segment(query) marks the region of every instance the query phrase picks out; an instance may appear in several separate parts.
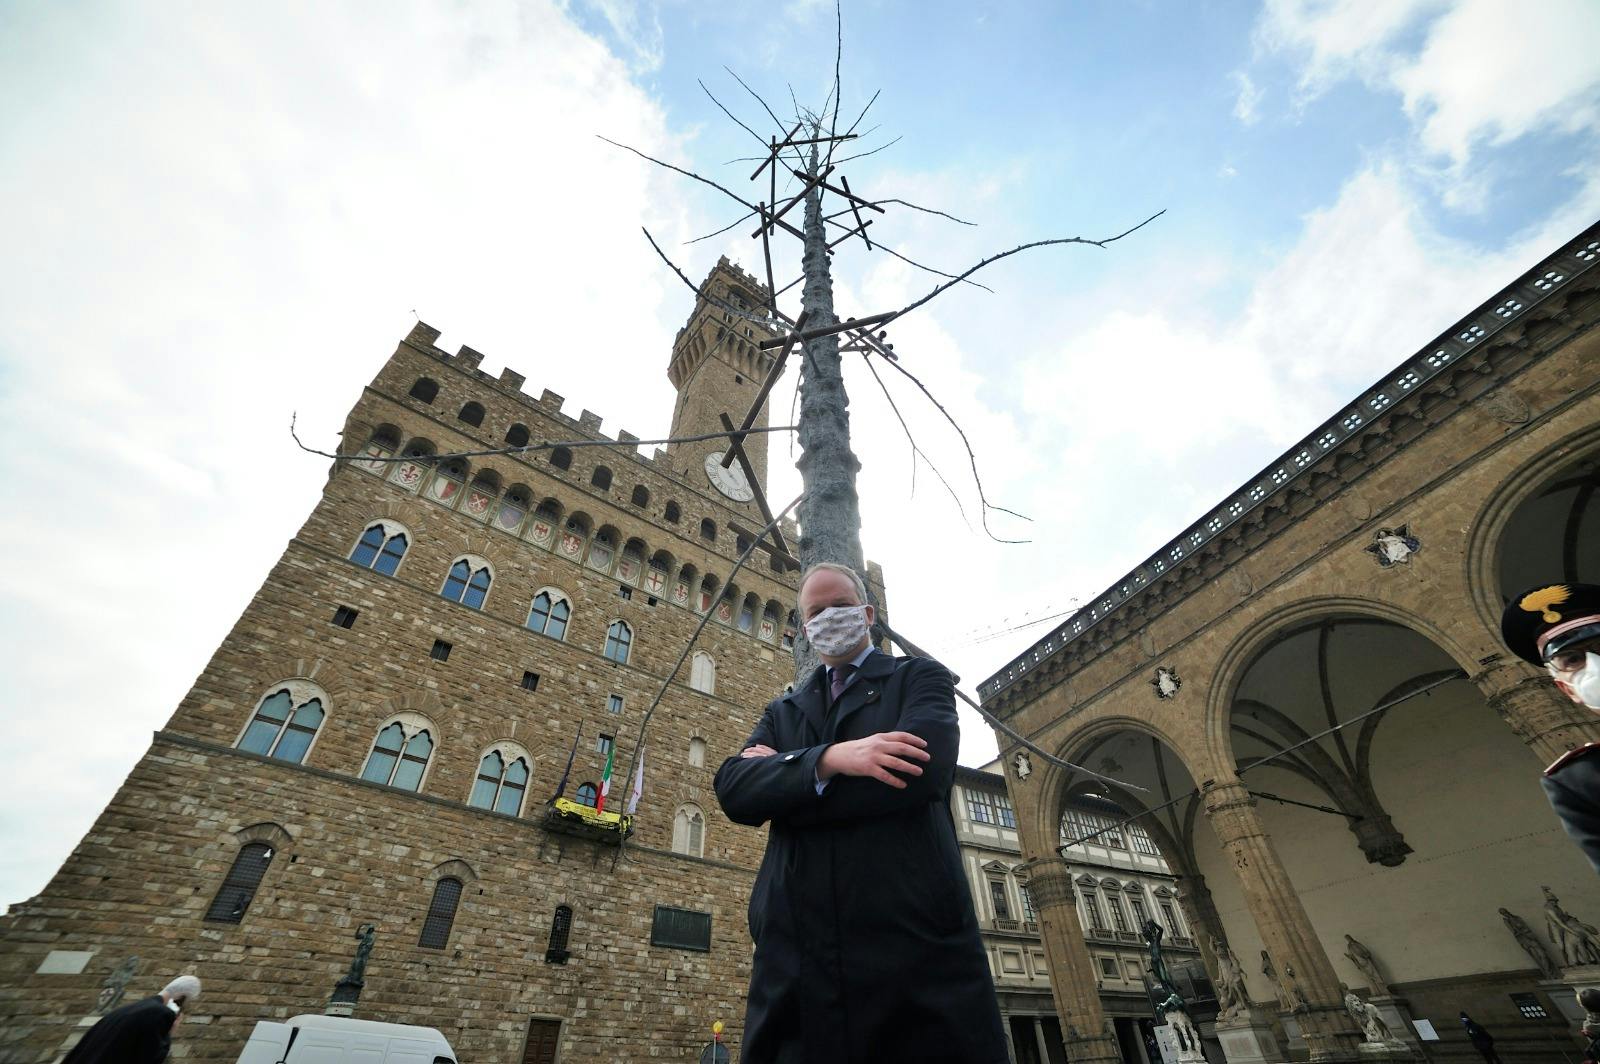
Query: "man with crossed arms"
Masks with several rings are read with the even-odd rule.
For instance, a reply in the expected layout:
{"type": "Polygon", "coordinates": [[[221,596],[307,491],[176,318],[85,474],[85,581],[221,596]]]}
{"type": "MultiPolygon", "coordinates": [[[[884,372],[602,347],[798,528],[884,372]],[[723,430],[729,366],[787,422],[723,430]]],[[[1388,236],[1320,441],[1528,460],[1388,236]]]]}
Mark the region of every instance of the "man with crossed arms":
{"type": "Polygon", "coordinates": [[[994,991],[948,806],[959,743],[952,674],[930,658],[897,658],[873,648],[869,634],[876,614],[860,576],[848,567],[818,562],[802,576],[798,605],[808,638],[823,664],[795,690],[770,702],[743,750],[723,763],[714,779],[718,798],[731,821],[752,826],[770,824],[766,850],[747,913],[755,950],[741,1055],[746,1064],[910,1064],[1005,1064],[1007,1053],[994,991]]]}

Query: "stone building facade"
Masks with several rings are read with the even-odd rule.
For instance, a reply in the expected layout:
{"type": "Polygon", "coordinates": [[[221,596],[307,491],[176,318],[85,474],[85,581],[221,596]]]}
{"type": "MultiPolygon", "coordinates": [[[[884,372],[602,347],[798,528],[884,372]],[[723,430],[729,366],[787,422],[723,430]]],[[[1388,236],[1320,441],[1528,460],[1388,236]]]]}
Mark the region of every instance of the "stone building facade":
{"type": "MultiPolygon", "coordinates": [[[[1507,599],[1535,584],[1600,580],[1600,224],[1552,252],[1379,381],[979,688],[986,705],[1046,750],[1132,785],[1102,791],[1152,834],[1193,908],[1201,950],[1215,975],[1214,939],[1237,957],[1251,1004],[1222,1042],[1231,1059],[1267,1059],[1358,1060],[1362,1035],[1342,1002],[1342,985],[1372,999],[1410,1050],[1437,1061],[1477,1059],[1456,1016],[1463,1010],[1494,1034],[1505,1061],[1563,1060],[1577,1049],[1570,1012],[1574,965],[1544,933],[1543,886],[1589,923],[1600,921],[1592,871],[1557,823],[1538,786],[1540,768],[1571,747],[1600,737],[1600,720],[1574,706],[1500,644],[1499,615],[1507,599]],[[1359,964],[1358,942],[1376,961],[1359,964]]],[[[1057,1004],[1072,1061],[1119,1060],[1086,945],[1073,868],[1057,853],[1063,808],[1101,785],[1077,772],[1037,763],[1025,776],[1013,770],[1014,746],[998,737],[1057,1004]]]]}
{"type": "MultiPolygon", "coordinates": [[[[1098,986],[1102,1010],[1117,1039],[1121,1059],[1128,1064],[1153,1064],[1147,1044],[1153,1016],[1145,973],[1149,956],[1139,930],[1148,918],[1163,928],[1165,957],[1197,1005],[1196,1014],[1204,1020],[1216,1004],[1173,875],[1149,833],[1136,823],[1118,830],[1114,810],[1103,802],[1076,800],[1065,805],[1059,836],[1062,857],[1073,876],[1091,976],[1098,986]],[[1103,828],[1105,833],[1087,841],[1078,841],[1103,828]]],[[[1055,1010],[1048,962],[1029,885],[1029,868],[1023,864],[1016,820],[999,762],[978,769],[958,767],[951,799],[952,813],[1014,1064],[1065,1064],[1065,1032],[1055,1010]]]]}
{"type": "MultiPolygon", "coordinates": [[[[376,925],[356,1017],[439,1027],[465,1062],[696,1058],[717,1019],[737,1046],[751,953],[744,910],[765,837],[725,820],[710,789],[715,766],[742,745],[766,701],[791,681],[795,571],[759,548],[731,581],[736,560],[763,520],[737,482],[718,488],[704,466],[715,445],[695,443],[647,457],[631,446],[574,446],[471,458],[438,457],[545,441],[605,442],[599,414],[566,415],[559,394],[526,395],[520,373],[485,374],[475,350],[440,351],[437,331],[419,322],[351,408],[337,461],[316,505],[188,693],[91,829],[41,893],[0,917],[0,1061],[53,1061],[121,967],[129,999],[154,992],[171,973],[196,972],[206,988],[173,1053],[191,1060],[234,1060],[255,1021],[323,1011],[356,950],[359,927],[376,925]],[[625,848],[546,829],[544,816],[581,729],[565,797],[593,801],[610,745],[615,763],[610,809],[620,811],[643,717],[707,611],[713,617],[665,691],[644,739],[644,792],[625,848]]],[[[715,432],[719,412],[741,417],[770,364],[747,335],[701,301],[673,346],[674,432],[715,432]]],[[[708,292],[760,305],[757,282],[723,260],[708,277],[708,292]]],[[[882,572],[869,565],[868,582],[882,600],[882,572]]],[[[764,471],[765,436],[749,444],[764,471]]]]}

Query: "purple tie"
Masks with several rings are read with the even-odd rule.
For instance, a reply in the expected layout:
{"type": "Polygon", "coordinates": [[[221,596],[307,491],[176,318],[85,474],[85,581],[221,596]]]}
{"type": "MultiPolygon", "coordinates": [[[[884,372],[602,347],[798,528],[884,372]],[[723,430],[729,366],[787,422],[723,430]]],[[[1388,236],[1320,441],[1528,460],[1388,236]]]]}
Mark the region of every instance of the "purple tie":
{"type": "Polygon", "coordinates": [[[830,668],[831,676],[831,701],[837,702],[855,669],[855,665],[846,664],[830,668]]]}

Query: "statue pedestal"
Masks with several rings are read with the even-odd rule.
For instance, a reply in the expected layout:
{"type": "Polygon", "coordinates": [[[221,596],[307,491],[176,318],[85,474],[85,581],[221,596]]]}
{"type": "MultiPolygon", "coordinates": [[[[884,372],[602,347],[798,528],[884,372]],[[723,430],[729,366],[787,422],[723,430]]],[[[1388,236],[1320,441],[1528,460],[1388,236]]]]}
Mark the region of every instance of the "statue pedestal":
{"type": "Polygon", "coordinates": [[[352,979],[347,976],[339,980],[324,1014],[330,1016],[348,1017],[352,1015],[364,985],[364,981],[352,979]]]}
{"type": "Polygon", "coordinates": [[[1426,1056],[1415,1028],[1407,999],[1393,995],[1371,997],[1370,1004],[1377,1008],[1383,1020],[1399,1041],[1405,1044],[1417,1057],[1425,1060],[1426,1056]]]}
{"type": "Polygon", "coordinates": [[[1364,1042],[1359,1045],[1358,1050],[1362,1061],[1413,1061],[1421,1059],[1420,1055],[1404,1042],[1398,1041],[1387,1041],[1380,1043],[1364,1042]]]}
{"type": "Polygon", "coordinates": [[[1155,1027],[1153,1031],[1164,1064],[1206,1064],[1205,1058],[1198,1046],[1185,1049],[1176,1028],[1170,1023],[1155,1027]]]}
{"type": "Polygon", "coordinates": [[[1279,1047],[1270,1016],[1253,1008],[1247,1013],[1242,1013],[1226,1020],[1219,1017],[1215,1024],[1215,1034],[1223,1049],[1227,1064],[1269,1064],[1286,1060],[1279,1047]]]}
{"type": "Polygon", "coordinates": [[[1577,996],[1579,991],[1590,988],[1600,988],[1600,965],[1590,965],[1571,966],[1561,970],[1559,979],[1541,981],[1536,984],[1555,1004],[1563,1017],[1575,1032],[1584,1021],[1587,1011],[1578,1003],[1577,996]]]}
{"type": "Polygon", "coordinates": [[[1289,1056],[1298,1054],[1301,1060],[1309,1052],[1309,1048],[1301,1035],[1297,1019],[1290,1011],[1279,1011],[1276,1016],[1283,1030],[1289,1056]]]}

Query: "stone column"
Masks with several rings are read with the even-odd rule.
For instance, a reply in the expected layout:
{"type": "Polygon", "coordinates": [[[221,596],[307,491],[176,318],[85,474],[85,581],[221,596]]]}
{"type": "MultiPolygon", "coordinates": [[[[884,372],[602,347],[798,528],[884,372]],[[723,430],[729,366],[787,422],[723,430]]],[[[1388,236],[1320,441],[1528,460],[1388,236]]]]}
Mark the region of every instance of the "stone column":
{"type": "Polygon", "coordinates": [[[1334,970],[1257,814],[1255,801],[1241,781],[1236,779],[1206,782],[1202,788],[1205,812],[1223,849],[1231,859],[1258,932],[1276,964],[1291,1000],[1282,1003],[1295,1017],[1313,1062],[1358,1061],[1362,1036],[1345,1010],[1334,970]]]}
{"type": "Polygon", "coordinates": [[[1471,678],[1488,703],[1546,766],[1568,751],[1589,742],[1600,741],[1600,717],[1575,705],[1558,690],[1543,671],[1531,674],[1520,664],[1500,665],[1471,678]]]}
{"type": "Polygon", "coordinates": [[[1210,945],[1212,936],[1220,941],[1226,939],[1221,919],[1203,875],[1181,868],[1175,885],[1179,904],[1202,955],[1202,959],[1215,983],[1218,967],[1210,945]]]}
{"type": "Polygon", "coordinates": [[[1030,861],[1029,885],[1050,970],[1050,983],[1057,1014],[1065,1036],[1068,1059],[1075,1064],[1121,1064],[1120,1051],[1114,1037],[1107,1038],[1095,971],[1077,911],[1070,867],[1061,857],[1040,857],[1030,861]]]}

